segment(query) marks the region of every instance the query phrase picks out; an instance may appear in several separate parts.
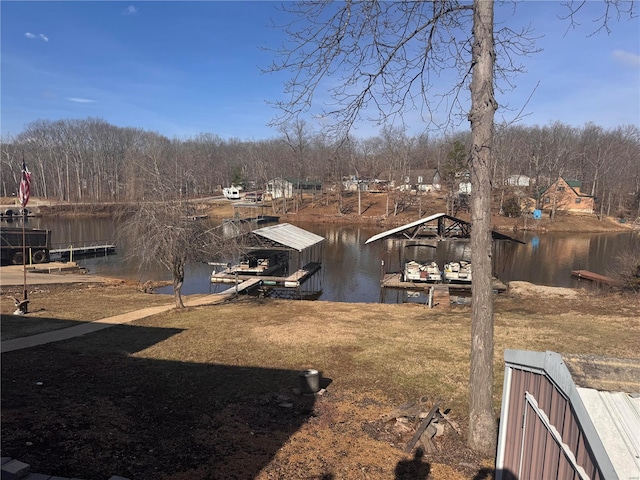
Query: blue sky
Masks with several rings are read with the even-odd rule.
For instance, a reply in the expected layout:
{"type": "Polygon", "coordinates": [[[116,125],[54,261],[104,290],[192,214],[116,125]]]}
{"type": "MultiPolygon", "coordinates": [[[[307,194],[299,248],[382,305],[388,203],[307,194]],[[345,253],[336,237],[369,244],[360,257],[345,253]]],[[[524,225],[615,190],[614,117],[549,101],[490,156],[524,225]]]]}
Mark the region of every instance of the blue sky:
{"type": "MultiPolygon", "coordinates": [[[[18,134],[31,120],[97,117],[115,125],[137,127],[180,138],[207,132],[226,138],[263,139],[279,136],[276,129],[265,125],[278,113],[267,102],[284,99],[283,82],[289,75],[260,73],[270,63],[273,54],[260,47],[275,48],[284,40],[282,31],[269,26],[271,19],[282,23],[282,15],[273,2],[128,2],[14,2],[0,2],[1,27],[1,135],[18,134]]],[[[521,2],[512,17],[512,7],[497,7],[496,18],[511,25],[530,24],[534,29],[542,52],[521,60],[528,71],[514,79],[516,90],[496,96],[499,103],[528,114],[520,123],[543,125],[556,120],[579,127],[590,121],[608,128],[630,124],[640,126],[640,20],[614,22],[611,32],[589,37],[603,2],[587,2],[579,29],[567,32],[568,23],[557,18],[562,12],[559,1],[521,2]]],[[[354,134],[363,137],[376,135],[380,127],[362,122],[354,134]]],[[[409,115],[410,133],[419,133],[424,127],[416,115],[413,119],[409,115]]],[[[496,119],[513,119],[515,111],[501,110],[496,119]]],[[[442,77],[443,89],[448,79],[442,77]]]]}

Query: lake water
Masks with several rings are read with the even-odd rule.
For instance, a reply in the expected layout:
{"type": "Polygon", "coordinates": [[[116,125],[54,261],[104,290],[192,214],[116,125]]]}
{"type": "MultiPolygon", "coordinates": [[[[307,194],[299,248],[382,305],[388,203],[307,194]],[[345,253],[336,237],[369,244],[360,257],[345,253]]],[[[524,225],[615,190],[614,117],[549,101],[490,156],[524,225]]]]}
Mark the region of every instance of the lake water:
{"type": "MultiPolygon", "coordinates": [[[[572,287],[576,283],[569,273],[573,270],[583,269],[610,276],[616,268],[616,258],[625,248],[640,248],[640,234],[630,232],[609,234],[531,233],[517,234],[517,238],[525,243],[499,242],[494,251],[494,269],[496,276],[505,282],[520,280],[542,285],[572,287]]],[[[398,272],[403,258],[403,242],[396,240],[381,240],[368,245],[363,244],[370,237],[386,229],[380,227],[295,223],[300,227],[326,238],[324,263],[321,272],[322,294],[320,300],[344,302],[375,302],[396,303],[413,300],[405,291],[385,289],[381,298],[380,281],[382,270],[398,272]]],[[[149,280],[170,280],[170,274],[159,266],[142,268],[137,262],[122,258],[127,250],[127,240],[117,237],[118,225],[115,220],[103,218],[36,218],[28,220],[28,226],[34,228],[47,228],[52,230],[52,243],[54,248],[72,245],[80,246],[90,243],[116,243],[118,254],[105,257],[77,259],[78,263],[94,274],[144,281],[149,280]]],[[[437,249],[421,247],[406,249],[404,258],[412,257],[437,261],[441,269],[447,261],[470,258],[468,242],[439,242],[437,249]]],[[[215,290],[208,280],[213,267],[203,263],[187,266],[183,294],[206,293],[215,290]]],[[[160,293],[171,293],[171,287],[159,290],[160,293]]]]}

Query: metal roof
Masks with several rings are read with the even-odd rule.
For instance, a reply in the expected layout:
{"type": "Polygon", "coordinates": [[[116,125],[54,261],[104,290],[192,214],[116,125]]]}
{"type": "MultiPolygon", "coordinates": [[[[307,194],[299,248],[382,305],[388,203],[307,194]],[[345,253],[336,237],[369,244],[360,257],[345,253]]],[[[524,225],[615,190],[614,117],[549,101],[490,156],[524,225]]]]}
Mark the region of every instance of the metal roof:
{"type": "MultiPolygon", "coordinates": [[[[627,359],[604,357],[592,355],[559,354],[554,352],[536,352],[506,349],[504,354],[506,370],[513,368],[541,373],[549,377],[568,399],[604,475],[606,479],[625,478],[640,478],[640,402],[640,361],[636,359],[627,359]]],[[[504,446],[500,440],[499,459],[504,446]]],[[[505,391],[508,375],[505,373],[505,391]]],[[[506,401],[503,393],[503,410],[506,401]]]]}
{"type": "Polygon", "coordinates": [[[638,478],[640,474],[640,398],[628,394],[624,392],[615,392],[601,391],[594,389],[577,387],[578,393],[591,419],[617,474],[622,478],[638,478]]]}
{"type": "Polygon", "coordinates": [[[396,228],[389,230],[373,236],[367,240],[366,240],[365,244],[368,244],[383,238],[391,236],[404,231],[405,230],[418,226],[441,217],[446,216],[444,213],[438,213],[430,216],[396,228]]]}
{"type": "Polygon", "coordinates": [[[326,239],[323,237],[295,226],[288,223],[282,223],[261,228],[253,231],[254,234],[287,247],[300,251],[322,242],[326,239]]]}
{"type": "MultiPolygon", "coordinates": [[[[404,233],[404,239],[413,238],[420,233],[418,227],[438,219],[438,235],[444,236],[448,236],[468,238],[471,225],[471,223],[444,213],[438,213],[395,228],[375,235],[366,240],[365,245],[381,239],[404,233]],[[449,228],[445,227],[444,222],[447,221],[451,222],[449,228]],[[450,235],[457,230],[461,234],[457,235],[450,235]]],[[[492,230],[492,238],[495,240],[507,240],[522,243],[524,242],[492,230]]]]}

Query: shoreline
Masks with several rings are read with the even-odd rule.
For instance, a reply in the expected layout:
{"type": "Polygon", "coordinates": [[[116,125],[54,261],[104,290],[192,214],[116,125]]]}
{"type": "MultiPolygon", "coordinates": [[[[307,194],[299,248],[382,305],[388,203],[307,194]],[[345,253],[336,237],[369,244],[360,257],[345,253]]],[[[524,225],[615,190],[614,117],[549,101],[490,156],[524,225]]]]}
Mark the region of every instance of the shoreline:
{"type": "MultiPolygon", "coordinates": [[[[334,224],[367,225],[383,228],[391,228],[404,225],[433,214],[446,211],[439,198],[425,196],[425,203],[431,202],[428,209],[409,208],[395,215],[386,215],[386,206],[383,198],[369,193],[363,202],[366,208],[362,215],[352,213],[354,199],[346,194],[344,201],[346,213],[337,213],[337,208],[335,204],[322,205],[317,202],[314,206],[309,199],[295,211],[289,210],[285,213],[269,205],[265,205],[263,210],[280,217],[280,222],[296,222],[334,224]],[[373,214],[366,214],[369,209],[373,214]]],[[[635,231],[639,229],[629,222],[622,223],[619,218],[606,216],[601,219],[595,214],[581,214],[558,211],[553,222],[546,215],[540,220],[522,217],[506,217],[492,213],[492,229],[503,233],[530,232],[614,233],[635,231]]],[[[31,209],[31,218],[46,217],[110,217],[114,215],[122,215],[131,204],[127,203],[87,203],[75,204],[51,202],[33,198],[32,204],[26,207],[31,209]]],[[[227,200],[205,198],[192,200],[196,212],[217,220],[233,218],[237,212],[233,203],[227,200]]],[[[471,222],[469,213],[461,212],[452,216],[471,222]]],[[[15,204],[0,205],[0,212],[10,208],[18,208],[15,204]]]]}

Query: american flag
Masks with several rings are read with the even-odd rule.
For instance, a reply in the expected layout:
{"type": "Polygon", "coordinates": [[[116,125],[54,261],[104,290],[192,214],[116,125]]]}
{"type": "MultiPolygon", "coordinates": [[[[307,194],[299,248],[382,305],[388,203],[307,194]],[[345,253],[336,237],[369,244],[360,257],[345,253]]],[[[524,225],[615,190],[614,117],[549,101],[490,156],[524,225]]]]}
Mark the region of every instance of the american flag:
{"type": "Polygon", "coordinates": [[[22,168],[22,177],[19,188],[19,200],[23,208],[26,206],[30,197],[30,190],[31,174],[28,170],[23,159],[22,168]]]}

